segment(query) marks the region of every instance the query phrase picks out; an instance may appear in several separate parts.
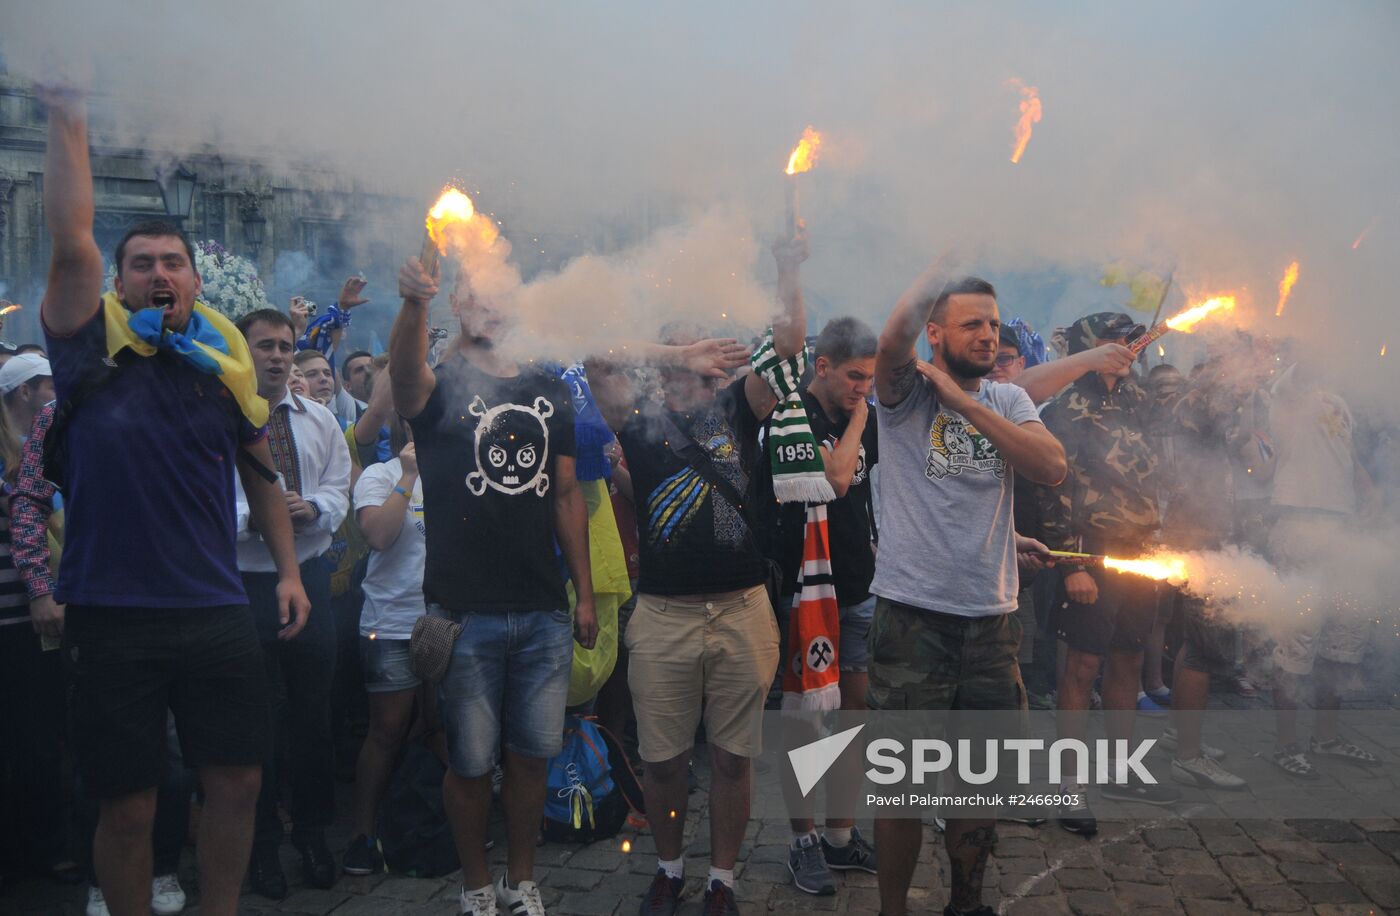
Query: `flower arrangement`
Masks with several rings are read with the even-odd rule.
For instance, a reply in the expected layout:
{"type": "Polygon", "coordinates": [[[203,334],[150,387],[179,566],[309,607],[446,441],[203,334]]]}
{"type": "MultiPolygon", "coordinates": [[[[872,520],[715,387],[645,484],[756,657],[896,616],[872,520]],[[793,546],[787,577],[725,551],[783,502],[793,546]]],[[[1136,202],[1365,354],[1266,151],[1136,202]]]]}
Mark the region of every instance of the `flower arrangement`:
{"type": "MultiPolygon", "coordinates": [[[[193,241],[196,268],[202,280],[201,301],[233,321],[253,310],[271,307],[255,265],[247,259],[230,252],[214,240],[193,241]]],[[[110,265],[107,272],[107,285],[112,288],[115,278],[115,265],[110,265]]]]}

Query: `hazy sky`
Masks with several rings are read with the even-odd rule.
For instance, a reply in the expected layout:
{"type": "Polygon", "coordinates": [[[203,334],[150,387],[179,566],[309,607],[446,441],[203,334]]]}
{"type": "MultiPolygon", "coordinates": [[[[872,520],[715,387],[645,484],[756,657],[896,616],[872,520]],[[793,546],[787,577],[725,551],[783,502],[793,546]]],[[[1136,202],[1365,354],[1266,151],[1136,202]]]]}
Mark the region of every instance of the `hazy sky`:
{"type": "Polygon", "coordinates": [[[1400,356],[1379,360],[1379,341],[1400,345],[1391,275],[1400,243],[1400,106],[1400,5],[1393,3],[1040,4],[824,3],[470,3],[424,0],[400,9],[381,3],[20,2],[0,0],[0,48],[12,73],[46,73],[90,63],[117,109],[123,137],[148,145],[192,148],[206,143],[326,163],[370,187],[428,199],[448,175],[467,178],[520,233],[586,228],[651,200],[675,201],[697,224],[752,235],[755,244],[731,246],[737,272],[772,275],[762,246],[782,223],[782,165],[808,122],[827,134],[824,157],[802,188],[813,253],[804,276],[821,308],[882,320],[898,291],[937,252],[951,247],[1003,288],[1002,311],[1057,323],[1125,298],[1092,282],[1103,264],[1121,258],[1176,271],[1185,291],[1242,293],[1245,325],[1279,333],[1324,330],[1329,355],[1378,390],[1400,382],[1400,356]],[[1018,98],[1012,77],[1039,88],[1045,113],[1019,165],[1009,163],[1018,98]],[[1295,257],[1302,274],[1285,318],[1273,319],[1279,278],[1295,257]],[[1350,244],[1377,215],[1380,219],[1357,251],[1350,244]],[[731,216],[701,218],[715,204],[731,216]]]}

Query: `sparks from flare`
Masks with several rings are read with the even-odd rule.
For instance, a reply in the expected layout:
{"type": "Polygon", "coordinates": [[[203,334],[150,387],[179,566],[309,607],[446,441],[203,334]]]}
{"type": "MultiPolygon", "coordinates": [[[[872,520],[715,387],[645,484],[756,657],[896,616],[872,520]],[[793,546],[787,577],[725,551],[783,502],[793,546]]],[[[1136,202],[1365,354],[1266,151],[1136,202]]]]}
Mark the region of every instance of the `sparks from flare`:
{"type": "Polygon", "coordinates": [[[811,170],[816,163],[823,138],[821,134],[809,124],[804,130],[802,137],[792,151],[784,174],[791,176],[811,170]]]}
{"type": "Polygon", "coordinates": [[[1297,281],[1299,272],[1299,262],[1295,260],[1289,264],[1279,285],[1279,299],[1276,311],[1276,317],[1281,317],[1293,288],[1297,281]]]}
{"type": "Polygon", "coordinates": [[[1041,121],[1042,115],[1042,106],[1037,87],[1026,86],[1019,78],[1013,78],[1007,81],[1007,85],[1017,89],[1021,96],[1019,106],[1021,115],[1015,127],[1015,145],[1010,160],[1013,164],[1019,163],[1032,135],[1032,125],[1041,121]]]}

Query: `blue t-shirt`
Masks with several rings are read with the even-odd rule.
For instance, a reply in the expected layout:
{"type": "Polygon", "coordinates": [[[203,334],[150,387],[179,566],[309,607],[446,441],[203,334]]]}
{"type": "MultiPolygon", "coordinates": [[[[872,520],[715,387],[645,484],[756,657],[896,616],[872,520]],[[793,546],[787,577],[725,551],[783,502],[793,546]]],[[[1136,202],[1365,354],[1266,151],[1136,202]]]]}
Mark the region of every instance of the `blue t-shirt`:
{"type": "MultiPolygon", "coordinates": [[[[147,358],[125,357],[110,379],[85,396],[68,425],[65,482],[65,544],[55,600],[67,604],[150,607],[208,607],[246,603],[235,554],[235,457],[238,444],[258,441],[264,434],[239,414],[229,391],[218,379],[169,354],[161,352],[147,358]]],[[[102,370],[107,346],[102,310],[69,338],[45,332],[56,391],[60,403],[85,378],[102,370]]]]}

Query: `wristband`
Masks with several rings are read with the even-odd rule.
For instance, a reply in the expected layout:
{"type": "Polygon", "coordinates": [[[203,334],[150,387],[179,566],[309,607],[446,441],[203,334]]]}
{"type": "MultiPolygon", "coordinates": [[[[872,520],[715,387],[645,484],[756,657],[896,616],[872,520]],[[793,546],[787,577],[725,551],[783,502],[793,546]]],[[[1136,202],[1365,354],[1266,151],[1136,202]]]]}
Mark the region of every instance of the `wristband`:
{"type": "Polygon", "coordinates": [[[403,496],[407,499],[411,499],[411,494],[400,485],[395,485],[392,492],[403,496]]]}

